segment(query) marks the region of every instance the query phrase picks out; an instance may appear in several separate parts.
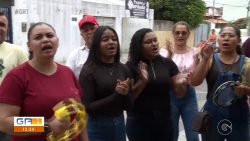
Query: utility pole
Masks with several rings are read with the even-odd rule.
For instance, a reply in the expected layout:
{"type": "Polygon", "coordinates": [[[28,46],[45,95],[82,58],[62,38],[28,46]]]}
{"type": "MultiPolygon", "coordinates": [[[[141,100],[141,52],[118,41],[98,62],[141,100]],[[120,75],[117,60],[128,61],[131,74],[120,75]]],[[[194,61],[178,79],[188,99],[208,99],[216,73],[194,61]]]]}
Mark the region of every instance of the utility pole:
{"type": "Polygon", "coordinates": [[[247,35],[250,36],[250,0],[249,0],[247,8],[247,35]]]}
{"type": "Polygon", "coordinates": [[[213,27],[211,26],[213,28],[215,28],[215,21],[214,23],[215,15],[215,0],[213,0],[213,4],[212,15],[212,21],[213,27]]]}

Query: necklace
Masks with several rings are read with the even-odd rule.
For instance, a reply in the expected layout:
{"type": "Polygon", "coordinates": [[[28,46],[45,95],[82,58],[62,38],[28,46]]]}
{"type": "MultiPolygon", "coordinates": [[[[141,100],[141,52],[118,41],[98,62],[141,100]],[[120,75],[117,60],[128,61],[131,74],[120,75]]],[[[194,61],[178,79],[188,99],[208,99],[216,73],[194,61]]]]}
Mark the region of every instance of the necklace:
{"type": "Polygon", "coordinates": [[[113,76],[114,68],[115,65],[110,66],[112,67],[104,66],[103,67],[106,72],[109,72],[107,73],[111,76],[113,76]]]}

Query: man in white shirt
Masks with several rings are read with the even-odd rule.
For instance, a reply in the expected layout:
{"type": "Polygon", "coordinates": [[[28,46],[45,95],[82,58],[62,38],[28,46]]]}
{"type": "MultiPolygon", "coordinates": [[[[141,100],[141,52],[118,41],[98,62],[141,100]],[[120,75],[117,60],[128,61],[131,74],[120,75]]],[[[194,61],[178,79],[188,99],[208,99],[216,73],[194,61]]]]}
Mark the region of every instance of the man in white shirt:
{"type": "Polygon", "coordinates": [[[4,12],[0,11],[0,86],[2,82],[7,73],[12,69],[28,60],[28,56],[23,49],[19,46],[9,43],[5,41],[7,35],[8,29],[8,19],[4,12]]]}
{"type": "MultiPolygon", "coordinates": [[[[5,41],[7,35],[8,29],[8,19],[4,12],[2,11],[0,11],[0,86],[2,82],[2,81],[6,75],[10,70],[28,60],[28,56],[23,49],[19,46],[9,43],[5,41]]],[[[6,134],[2,132],[0,132],[0,141],[9,141],[9,135],[6,134]]]]}
{"type": "Polygon", "coordinates": [[[80,34],[83,38],[86,44],[81,47],[74,50],[69,56],[66,62],[66,66],[68,66],[74,73],[77,79],[79,79],[80,72],[83,65],[86,61],[88,57],[90,47],[92,42],[92,38],[96,29],[98,28],[98,24],[96,20],[93,16],[85,15],[87,16],[83,16],[83,17],[79,22],[79,26],[80,34]]]}

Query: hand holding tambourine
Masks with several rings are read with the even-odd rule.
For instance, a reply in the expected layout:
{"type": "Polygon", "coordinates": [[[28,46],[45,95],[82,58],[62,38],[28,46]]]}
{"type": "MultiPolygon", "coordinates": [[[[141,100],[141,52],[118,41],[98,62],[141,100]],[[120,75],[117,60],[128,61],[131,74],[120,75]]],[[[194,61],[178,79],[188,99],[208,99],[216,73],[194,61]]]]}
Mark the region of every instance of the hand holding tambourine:
{"type": "Polygon", "coordinates": [[[84,106],[79,102],[72,98],[68,98],[70,99],[66,99],[60,102],[56,105],[53,108],[54,113],[54,117],[49,121],[49,126],[51,130],[51,131],[47,136],[47,140],[50,141],[69,141],[79,135],[82,130],[86,125],[86,114],[84,106]]]}

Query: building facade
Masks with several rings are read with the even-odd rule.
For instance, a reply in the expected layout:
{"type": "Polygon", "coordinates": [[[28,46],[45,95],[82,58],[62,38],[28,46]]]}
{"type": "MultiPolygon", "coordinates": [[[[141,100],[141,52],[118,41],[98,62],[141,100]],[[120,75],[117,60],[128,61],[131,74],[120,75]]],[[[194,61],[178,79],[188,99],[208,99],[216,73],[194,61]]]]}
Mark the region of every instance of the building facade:
{"type": "MultiPolygon", "coordinates": [[[[11,19],[11,25],[12,32],[11,32],[13,43],[20,45],[27,49],[26,45],[27,39],[27,32],[29,28],[33,23],[40,22],[46,22],[50,24],[54,27],[57,32],[60,41],[60,45],[56,55],[56,61],[60,62],[64,62],[67,58],[70,52],[75,49],[83,45],[84,43],[81,38],[78,26],[78,22],[83,15],[92,15],[96,17],[100,25],[107,25],[113,27],[117,31],[122,47],[122,52],[127,52],[129,42],[132,36],[137,29],[144,27],[153,28],[153,10],[147,10],[148,14],[147,18],[141,18],[131,17],[128,12],[125,8],[125,0],[42,0],[15,0],[14,5],[10,7],[11,19]]],[[[132,2],[139,1],[143,1],[141,0],[135,0],[132,2]]]]}

